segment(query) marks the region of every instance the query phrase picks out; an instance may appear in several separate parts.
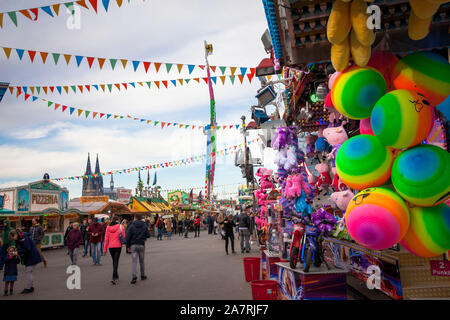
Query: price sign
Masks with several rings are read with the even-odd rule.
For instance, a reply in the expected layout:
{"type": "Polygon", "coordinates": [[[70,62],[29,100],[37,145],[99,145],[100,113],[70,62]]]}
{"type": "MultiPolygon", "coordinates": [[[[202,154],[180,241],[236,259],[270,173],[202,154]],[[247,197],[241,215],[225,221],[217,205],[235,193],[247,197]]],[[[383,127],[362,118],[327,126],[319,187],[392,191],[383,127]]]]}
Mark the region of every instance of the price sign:
{"type": "Polygon", "coordinates": [[[434,276],[445,276],[450,277],[450,261],[438,260],[431,260],[430,263],[431,271],[431,275],[434,276]]]}

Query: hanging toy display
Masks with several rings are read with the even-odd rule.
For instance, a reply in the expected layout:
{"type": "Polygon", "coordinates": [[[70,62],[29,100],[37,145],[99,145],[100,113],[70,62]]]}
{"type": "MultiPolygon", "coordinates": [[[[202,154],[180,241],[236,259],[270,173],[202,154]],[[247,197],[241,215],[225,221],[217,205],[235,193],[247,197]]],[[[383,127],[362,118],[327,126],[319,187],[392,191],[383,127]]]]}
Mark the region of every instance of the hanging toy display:
{"type": "Polygon", "coordinates": [[[393,161],[393,156],[391,151],[379,141],[376,137],[368,135],[358,135],[347,140],[340,148],[336,156],[336,166],[339,176],[346,185],[353,189],[360,190],[371,187],[381,186],[388,180],[391,175],[391,168],[393,161]]]}
{"type": "Polygon", "coordinates": [[[377,250],[381,250],[389,248],[393,246],[403,239],[408,230],[410,223],[409,210],[404,201],[395,192],[382,188],[369,188],[355,195],[350,202],[347,208],[345,216],[345,220],[348,231],[353,239],[358,243],[369,249],[377,250]]]}
{"type": "Polygon", "coordinates": [[[333,128],[326,128],[323,132],[323,134],[329,144],[333,147],[327,158],[331,160],[332,166],[333,167],[335,167],[335,160],[337,152],[344,142],[348,140],[348,136],[343,126],[341,124],[341,126],[333,128]]]}
{"type": "Polygon", "coordinates": [[[423,144],[407,150],[401,153],[395,160],[392,169],[392,182],[398,194],[411,203],[418,206],[434,206],[444,202],[450,198],[450,154],[444,150],[436,146],[423,144]]]}

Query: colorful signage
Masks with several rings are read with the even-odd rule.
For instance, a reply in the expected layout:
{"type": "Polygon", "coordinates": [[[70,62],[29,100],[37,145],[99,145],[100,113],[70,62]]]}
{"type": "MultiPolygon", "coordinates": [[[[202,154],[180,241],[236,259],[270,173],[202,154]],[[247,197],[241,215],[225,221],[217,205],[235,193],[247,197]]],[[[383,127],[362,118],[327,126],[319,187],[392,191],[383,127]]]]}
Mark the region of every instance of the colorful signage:
{"type": "Polygon", "coordinates": [[[31,211],[34,212],[42,211],[46,209],[52,208],[55,209],[59,209],[59,199],[58,194],[52,194],[36,193],[32,193],[31,196],[31,211]]]}
{"type": "Polygon", "coordinates": [[[110,199],[106,196],[83,196],[85,197],[81,197],[80,200],[81,203],[94,202],[108,202],[109,200],[110,199]]]}
{"type": "Polygon", "coordinates": [[[18,192],[18,211],[29,211],[29,194],[28,190],[24,189],[20,189],[18,192]]]}
{"type": "Polygon", "coordinates": [[[62,192],[60,196],[60,209],[62,210],[66,210],[68,209],[69,199],[68,201],[68,196],[67,192],[62,192]]]}
{"type": "Polygon", "coordinates": [[[5,192],[0,192],[0,195],[3,196],[3,209],[10,210],[14,211],[14,191],[3,191],[5,192]]]}
{"type": "Polygon", "coordinates": [[[432,260],[430,261],[430,265],[431,275],[434,276],[443,276],[450,277],[450,261],[438,260],[432,260]]]}
{"type": "Polygon", "coordinates": [[[117,188],[117,201],[123,203],[129,203],[130,199],[132,195],[132,190],[130,189],[117,188]]]}

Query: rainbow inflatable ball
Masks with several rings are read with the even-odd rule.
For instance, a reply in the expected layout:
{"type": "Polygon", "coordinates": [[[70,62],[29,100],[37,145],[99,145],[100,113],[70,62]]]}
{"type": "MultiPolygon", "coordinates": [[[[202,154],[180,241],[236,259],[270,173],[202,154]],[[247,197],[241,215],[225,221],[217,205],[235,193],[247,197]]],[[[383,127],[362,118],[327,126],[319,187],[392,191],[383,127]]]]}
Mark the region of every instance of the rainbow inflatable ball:
{"type": "Polygon", "coordinates": [[[383,185],[391,177],[391,169],[393,161],[393,157],[392,152],[375,137],[370,135],[358,135],[347,140],[339,149],[336,156],[336,167],[338,175],[345,184],[351,188],[358,190],[362,190],[371,187],[377,187],[383,185]]]}
{"type": "Polygon", "coordinates": [[[410,90],[394,90],[384,95],[376,104],[372,111],[371,118],[371,127],[376,137],[385,145],[397,149],[408,148],[419,144],[428,137],[434,122],[434,109],[423,95],[410,90]]]}
{"type": "Polygon", "coordinates": [[[403,198],[414,205],[428,207],[440,204],[450,199],[450,154],[446,151],[436,146],[432,145],[424,144],[412,148],[400,153],[393,163],[392,170],[392,182],[398,194],[403,198]]]}
{"type": "Polygon", "coordinates": [[[403,89],[416,91],[426,96],[432,105],[436,106],[443,102],[450,94],[450,64],[444,57],[430,52],[417,52],[406,56],[397,63],[391,73],[391,80],[392,84],[395,89],[403,89]]]}
{"type": "Polygon", "coordinates": [[[358,120],[370,117],[372,110],[376,103],[386,92],[387,86],[382,74],[375,69],[370,67],[359,67],[355,66],[347,69],[337,77],[333,84],[331,94],[332,101],[336,109],[345,116],[351,119],[358,120]]]}
{"type": "Polygon", "coordinates": [[[441,205],[430,207],[416,207],[410,208],[410,226],[405,236],[400,243],[406,249],[417,256],[428,258],[440,255],[450,250],[450,208],[445,204],[439,204],[441,205]]]}
{"type": "Polygon", "coordinates": [[[409,210],[404,201],[395,192],[382,188],[370,188],[362,191],[354,196],[348,205],[345,216],[346,225],[349,233],[356,242],[367,248],[375,250],[383,250],[391,247],[403,239],[408,230],[410,223],[410,217],[409,210]]]}

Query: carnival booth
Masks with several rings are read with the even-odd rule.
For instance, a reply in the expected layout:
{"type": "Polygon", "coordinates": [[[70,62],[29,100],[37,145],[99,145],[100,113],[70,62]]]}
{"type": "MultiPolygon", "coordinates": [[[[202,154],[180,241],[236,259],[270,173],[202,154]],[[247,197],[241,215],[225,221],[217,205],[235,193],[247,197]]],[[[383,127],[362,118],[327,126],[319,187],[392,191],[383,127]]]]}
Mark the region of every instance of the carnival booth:
{"type": "Polygon", "coordinates": [[[266,249],[263,253],[267,275],[274,277],[271,260],[275,256],[282,261],[276,263],[281,299],[346,299],[345,289],[354,279],[395,299],[446,298],[450,297],[450,265],[448,258],[450,247],[450,158],[448,142],[450,79],[449,42],[440,36],[448,35],[450,3],[430,5],[430,1],[374,1],[383,11],[381,22],[385,29],[379,32],[366,26],[369,16],[366,1],[290,1],[290,5],[302,13],[296,20],[292,20],[293,11],[274,6],[273,2],[264,0],[276,62],[274,68],[279,68],[285,89],[282,93],[285,111],[282,117],[288,126],[278,127],[269,146],[276,150],[276,171],[258,170],[260,189],[254,192],[258,201],[260,238],[266,249]],[[298,40],[287,44],[279,41],[281,29],[278,11],[286,13],[288,23],[299,24],[298,40]],[[290,66],[283,57],[292,43],[291,52],[295,53],[290,66]],[[269,198],[269,193],[275,189],[280,193],[273,202],[269,198]],[[388,35],[403,41],[386,41],[388,35]],[[329,56],[317,62],[315,56],[329,56]],[[406,24],[400,24],[405,17],[409,17],[406,24]],[[397,9],[401,9],[402,15],[396,15],[397,9]],[[310,33],[315,24],[317,32],[310,33]]]}

